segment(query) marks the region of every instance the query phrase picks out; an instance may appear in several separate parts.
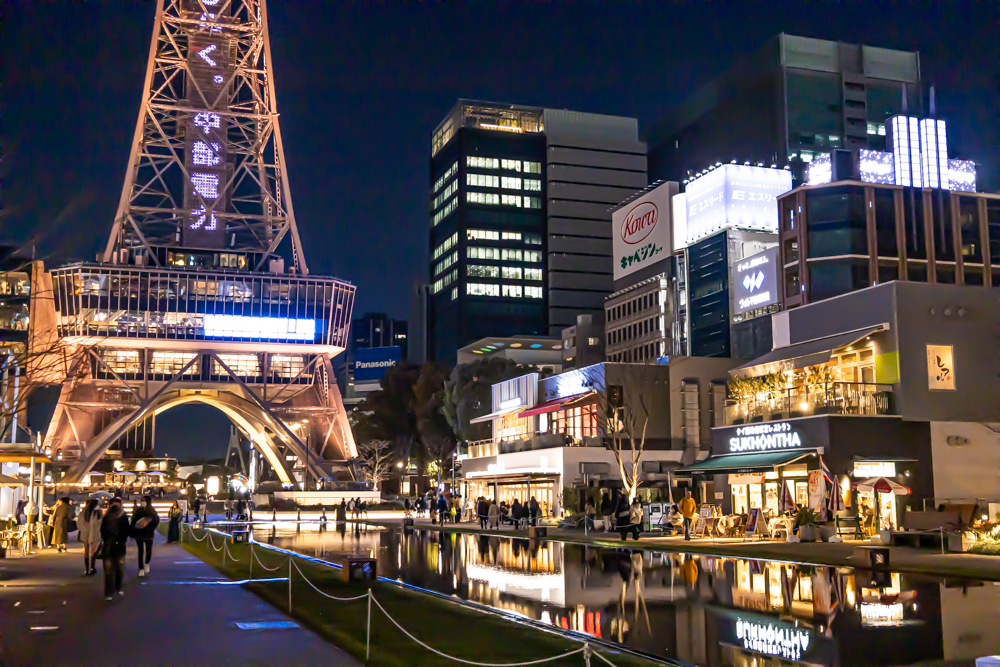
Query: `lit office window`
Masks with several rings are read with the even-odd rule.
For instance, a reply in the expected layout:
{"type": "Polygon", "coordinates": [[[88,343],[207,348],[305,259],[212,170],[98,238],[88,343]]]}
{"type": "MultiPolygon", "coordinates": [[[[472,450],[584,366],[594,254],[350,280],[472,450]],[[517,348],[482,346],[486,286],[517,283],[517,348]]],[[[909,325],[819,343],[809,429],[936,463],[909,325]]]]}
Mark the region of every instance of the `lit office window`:
{"type": "Polygon", "coordinates": [[[537,179],[524,179],[524,189],[530,191],[541,191],[541,181],[537,179]]]}
{"type": "Polygon", "coordinates": [[[537,197],[531,197],[525,196],[523,206],[525,208],[537,209],[541,207],[541,199],[537,197]]]}
{"type": "Polygon", "coordinates": [[[502,177],[501,182],[501,187],[504,189],[516,190],[520,190],[522,186],[522,179],[517,177],[502,177]]]}
{"type": "Polygon", "coordinates": [[[518,241],[522,239],[522,234],[519,232],[506,232],[506,231],[502,233],[502,239],[505,240],[518,240],[518,241]]]}
{"type": "Polygon", "coordinates": [[[459,288],[456,287],[452,288],[451,296],[451,300],[456,300],[458,297],[458,289],[459,288]]]}
{"type": "Polygon", "coordinates": [[[520,207],[521,203],[522,197],[518,195],[512,195],[503,194],[501,197],[501,204],[506,205],[520,207]]]}
{"type": "Polygon", "coordinates": [[[496,205],[500,204],[500,195],[491,193],[473,192],[466,192],[468,202],[489,205],[496,205]]]}
{"type": "Polygon", "coordinates": [[[523,257],[524,251],[518,249],[502,248],[501,251],[501,259],[504,260],[523,261],[523,257]]]}
{"type": "Polygon", "coordinates": [[[499,240],[500,236],[500,232],[493,230],[487,230],[471,229],[467,231],[467,238],[470,240],[499,240]]]}
{"type": "Polygon", "coordinates": [[[450,184],[438,195],[433,199],[432,209],[436,209],[456,192],[458,187],[458,181],[456,180],[450,184]]]}
{"type": "Polygon", "coordinates": [[[502,271],[504,279],[515,279],[519,280],[522,279],[522,267],[503,267],[502,271]]]}
{"type": "Polygon", "coordinates": [[[500,167],[500,159],[494,158],[471,156],[467,156],[467,166],[476,168],[497,169],[500,167]]]}
{"type": "Polygon", "coordinates": [[[471,259],[478,259],[497,260],[501,259],[499,248],[490,248],[471,246],[467,248],[467,257],[471,259]]]}
{"type": "Polygon", "coordinates": [[[141,365],[138,350],[120,350],[101,348],[100,353],[101,360],[115,373],[137,373],[141,372],[141,365]]]}
{"type": "Polygon", "coordinates": [[[467,176],[467,185],[479,187],[490,187],[494,188],[499,187],[500,180],[498,176],[482,174],[468,173],[467,176]]]}
{"type": "Polygon", "coordinates": [[[502,285],[502,295],[506,297],[512,297],[521,298],[523,295],[523,287],[520,285],[508,285],[504,284],[506,285],[502,285]]]}
{"type": "Polygon", "coordinates": [[[536,263],[540,263],[542,260],[542,253],[539,251],[524,250],[524,257],[523,261],[536,263]]]}
{"type": "Polygon", "coordinates": [[[436,260],[451,248],[458,243],[458,234],[456,232],[435,248],[432,259],[436,260]]]}
{"type": "Polygon", "coordinates": [[[524,279],[529,280],[533,280],[542,281],[542,269],[524,268],[524,279]]]}
{"type": "Polygon", "coordinates": [[[436,276],[449,268],[455,264],[456,264],[458,259],[457,252],[453,252],[443,260],[436,265],[432,274],[436,276]]]}
{"type": "Polygon", "coordinates": [[[500,296],[500,287],[498,284],[482,283],[467,283],[467,294],[479,296],[500,296]]]}
{"type": "Polygon", "coordinates": [[[305,365],[305,359],[303,355],[272,354],[268,360],[268,365],[270,374],[275,377],[291,379],[297,377],[305,365]]]}
{"type": "MultiPolygon", "coordinates": [[[[256,354],[218,354],[219,359],[236,375],[240,377],[256,377],[260,375],[260,357],[256,354]]],[[[218,360],[212,359],[212,374],[217,376],[228,375],[218,360]]]]}
{"type": "Polygon", "coordinates": [[[436,294],[449,285],[457,280],[458,274],[457,269],[454,269],[453,271],[435,282],[432,289],[432,293],[436,294]]]}
{"type": "Polygon", "coordinates": [[[543,287],[527,286],[524,287],[525,297],[530,298],[543,298],[543,287]]]}
{"type": "Polygon", "coordinates": [[[201,362],[200,353],[184,352],[160,351],[153,351],[151,356],[150,367],[150,373],[162,374],[171,376],[179,373],[186,364],[193,359],[197,359],[185,373],[185,375],[199,375],[201,362]]]}
{"type": "Polygon", "coordinates": [[[521,171],[522,164],[520,160],[503,159],[501,162],[501,168],[505,170],[511,170],[519,172],[521,171]]]}
{"type": "Polygon", "coordinates": [[[526,173],[541,174],[541,162],[535,162],[525,161],[523,171],[526,173]]]}
{"type": "Polygon", "coordinates": [[[473,277],[479,277],[498,278],[500,275],[500,267],[483,265],[467,265],[467,275],[473,277]]]}
{"type": "Polygon", "coordinates": [[[457,172],[457,162],[454,162],[449,168],[435,183],[433,190],[433,192],[437,192],[441,187],[443,185],[457,172]]]}
{"type": "Polygon", "coordinates": [[[434,215],[433,224],[435,226],[443,219],[449,215],[457,209],[457,198],[453,197],[447,204],[434,215]]]}
{"type": "Polygon", "coordinates": [[[542,245],[542,239],[541,235],[528,233],[524,235],[524,240],[526,244],[531,245],[542,245]]]}

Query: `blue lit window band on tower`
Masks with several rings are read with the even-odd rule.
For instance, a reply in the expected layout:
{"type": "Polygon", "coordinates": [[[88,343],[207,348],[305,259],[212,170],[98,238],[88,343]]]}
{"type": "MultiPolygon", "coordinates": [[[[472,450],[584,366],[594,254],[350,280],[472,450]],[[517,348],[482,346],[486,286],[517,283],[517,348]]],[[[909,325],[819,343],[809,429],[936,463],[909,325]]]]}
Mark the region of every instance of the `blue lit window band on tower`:
{"type": "Polygon", "coordinates": [[[182,244],[187,247],[208,248],[224,247],[226,240],[224,214],[227,210],[229,192],[227,159],[228,155],[228,120],[219,111],[227,109],[228,93],[221,86],[231,75],[230,58],[233,38],[224,32],[225,21],[230,5],[222,0],[211,1],[187,0],[185,6],[187,16],[198,21],[196,28],[189,33],[187,60],[189,83],[187,91],[190,105],[198,110],[187,120],[185,168],[187,175],[184,191],[184,206],[190,213],[182,229],[182,244]]]}

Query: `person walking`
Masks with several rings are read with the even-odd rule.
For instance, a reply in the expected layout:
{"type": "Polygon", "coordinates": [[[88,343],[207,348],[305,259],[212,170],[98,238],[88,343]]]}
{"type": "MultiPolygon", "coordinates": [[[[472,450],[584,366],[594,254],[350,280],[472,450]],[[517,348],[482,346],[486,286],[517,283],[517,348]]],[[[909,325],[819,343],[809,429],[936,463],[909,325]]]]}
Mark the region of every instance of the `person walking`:
{"type": "Polygon", "coordinates": [[[530,519],[530,526],[536,526],[540,511],[538,502],[534,496],[532,496],[529,501],[530,519]]]}
{"type": "Polygon", "coordinates": [[[448,502],[443,493],[439,496],[437,505],[438,515],[441,525],[443,525],[446,523],[448,515],[448,502]]]}
{"type": "Polygon", "coordinates": [[[168,527],[167,542],[170,543],[179,541],[180,537],[180,523],[183,513],[178,501],[174,500],[172,505],[168,513],[168,517],[169,523],[168,527]]]}
{"type": "Polygon", "coordinates": [[[683,518],[684,526],[685,540],[690,541],[690,534],[691,524],[698,512],[697,504],[692,497],[690,490],[686,490],[684,498],[681,501],[679,508],[683,518]]]}
{"type": "Polygon", "coordinates": [[[483,496],[481,496],[477,499],[476,508],[476,515],[481,529],[485,530],[487,526],[488,516],[488,506],[483,496]]]}
{"type": "Polygon", "coordinates": [[[495,500],[491,500],[488,509],[488,517],[489,527],[492,531],[498,529],[499,510],[495,500]]]}
{"type": "Polygon", "coordinates": [[[123,584],[124,564],[130,528],[128,519],[123,510],[120,498],[114,498],[101,523],[100,534],[102,543],[100,548],[104,573],[104,587],[105,599],[109,601],[113,599],[113,594],[117,591],[118,595],[124,595],[123,584]]]}
{"type": "Polygon", "coordinates": [[[59,500],[49,516],[48,523],[52,530],[51,544],[56,547],[59,553],[66,551],[66,547],[69,529],[70,513],[69,499],[64,497],[59,500]]]}
{"type": "Polygon", "coordinates": [[[626,523],[622,526],[620,521],[620,533],[622,541],[626,540],[629,533],[633,533],[633,539],[637,541],[640,535],[642,519],[642,507],[639,499],[637,497],[633,502],[629,508],[626,499],[625,503],[628,508],[626,523]]]}
{"type": "Polygon", "coordinates": [[[85,564],[85,575],[89,576],[96,575],[96,550],[101,538],[100,532],[102,516],[98,499],[92,498],[87,501],[78,521],[79,538],[83,545],[85,564]]]}
{"type": "Polygon", "coordinates": [[[514,530],[519,530],[523,516],[524,507],[516,497],[511,507],[511,518],[514,526],[514,530]]]}
{"type": "Polygon", "coordinates": [[[604,531],[607,532],[611,530],[612,526],[613,506],[611,498],[609,493],[606,490],[602,495],[600,503],[600,511],[604,524],[604,531]]]}
{"type": "Polygon", "coordinates": [[[596,509],[593,500],[588,497],[584,508],[586,529],[592,532],[594,529],[596,513],[596,509]]]}
{"type": "Polygon", "coordinates": [[[132,536],[136,543],[138,556],[139,577],[144,577],[150,570],[149,566],[151,558],[154,533],[160,520],[158,515],[151,503],[151,497],[147,495],[142,497],[141,503],[133,513],[130,529],[132,536]]]}

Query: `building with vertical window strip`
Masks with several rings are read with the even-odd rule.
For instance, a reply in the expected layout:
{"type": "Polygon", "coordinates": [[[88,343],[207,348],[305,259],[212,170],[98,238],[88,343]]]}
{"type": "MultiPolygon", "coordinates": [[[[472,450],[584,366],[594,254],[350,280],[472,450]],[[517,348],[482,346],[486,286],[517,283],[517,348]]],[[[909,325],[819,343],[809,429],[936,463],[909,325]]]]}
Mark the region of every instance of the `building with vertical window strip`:
{"type": "Polygon", "coordinates": [[[636,119],[540,108],[460,100],[431,136],[430,191],[428,355],[435,360],[454,363],[458,349],[488,336],[546,335],[557,336],[582,313],[603,317],[602,299],[611,289],[611,239],[606,210],[646,184],[645,147],[639,140],[636,119]]]}

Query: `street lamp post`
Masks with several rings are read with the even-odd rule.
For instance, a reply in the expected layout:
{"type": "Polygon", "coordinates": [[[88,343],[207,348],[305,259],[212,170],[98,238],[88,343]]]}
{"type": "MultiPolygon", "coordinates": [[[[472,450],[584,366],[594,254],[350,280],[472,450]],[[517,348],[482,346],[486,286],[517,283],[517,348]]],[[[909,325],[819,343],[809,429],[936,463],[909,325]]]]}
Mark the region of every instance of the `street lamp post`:
{"type": "Polygon", "coordinates": [[[457,452],[453,451],[452,457],[453,461],[452,470],[452,494],[454,495],[456,491],[456,468],[457,452]]]}

